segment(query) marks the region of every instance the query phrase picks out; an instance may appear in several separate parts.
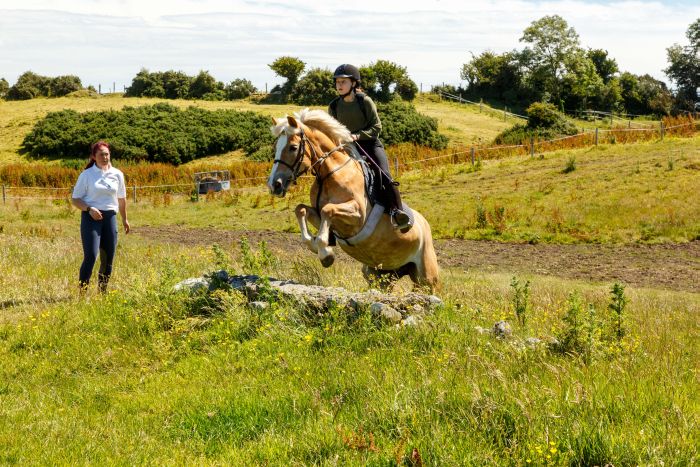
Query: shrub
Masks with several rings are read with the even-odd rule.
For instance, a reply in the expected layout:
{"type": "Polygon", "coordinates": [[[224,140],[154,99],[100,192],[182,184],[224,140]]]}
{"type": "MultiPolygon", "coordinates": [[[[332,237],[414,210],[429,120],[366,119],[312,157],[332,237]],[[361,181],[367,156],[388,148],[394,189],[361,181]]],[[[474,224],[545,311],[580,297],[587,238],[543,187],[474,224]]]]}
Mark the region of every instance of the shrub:
{"type": "Polygon", "coordinates": [[[231,110],[209,111],[193,107],[182,111],[164,102],[154,105],[135,108],[126,107],[120,111],[107,111],[79,113],[72,110],[64,110],[47,114],[45,118],[39,121],[24,139],[23,147],[32,157],[71,158],[80,157],[88,153],[90,144],[98,139],[105,139],[112,144],[115,156],[127,160],[136,161],[140,160],[178,164],[202,157],[219,154],[242,148],[247,154],[252,154],[263,148],[272,146],[272,139],[267,118],[256,113],[231,110]]]}
{"type": "Polygon", "coordinates": [[[418,113],[413,105],[397,98],[385,104],[379,103],[377,105],[383,128],[381,135],[382,140],[386,145],[390,145],[408,142],[436,149],[443,149],[447,147],[448,138],[438,133],[436,119],[418,113]]]}
{"type": "Polygon", "coordinates": [[[4,78],[0,78],[0,98],[4,98],[6,97],[9,90],[9,85],[8,81],[4,78]]]}
{"type": "Polygon", "coordinates": [[[543,140],[555,138],[562,135],[573,135],[577,133],[577,129],[574,124],[569,121],[564,114],[560,113],[553,104],[537,102],[529,106],[526,112],[528,116],[528,120],[527,124],[517,124],[499,134],[494,141],[495,144],[515,145],[520,144],[529,144],[530,138],[533,137],[537,140],[543,140]]]}

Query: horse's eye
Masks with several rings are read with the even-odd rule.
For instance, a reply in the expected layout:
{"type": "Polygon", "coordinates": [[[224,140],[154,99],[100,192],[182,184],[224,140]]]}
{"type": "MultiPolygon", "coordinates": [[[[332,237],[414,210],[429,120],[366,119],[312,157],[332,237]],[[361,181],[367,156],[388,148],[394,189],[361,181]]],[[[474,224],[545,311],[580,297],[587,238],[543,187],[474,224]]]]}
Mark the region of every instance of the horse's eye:
{"type": "Polygon", "coordinates": [[[292,152],[296,152],[298,148],[298,146],[294,144],[293,144],[289,146],[289,150],[292,152]]]}

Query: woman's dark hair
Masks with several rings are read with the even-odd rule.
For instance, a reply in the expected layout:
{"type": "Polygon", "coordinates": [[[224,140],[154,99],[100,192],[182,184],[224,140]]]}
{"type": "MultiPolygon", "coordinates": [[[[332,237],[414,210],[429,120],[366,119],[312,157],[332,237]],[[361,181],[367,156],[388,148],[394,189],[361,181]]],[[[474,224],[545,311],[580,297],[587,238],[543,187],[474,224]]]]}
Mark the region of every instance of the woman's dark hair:
{"type": "Polygon", "coordinates": [[[85,168],[86,169],[90,168],[96,163],[94,158],[101,147],[104,147],[111,151],[110,146],[106,141],[101,140],[96,142],[91,145],[91,151],[90,155],[89,160],[85,168]]]}

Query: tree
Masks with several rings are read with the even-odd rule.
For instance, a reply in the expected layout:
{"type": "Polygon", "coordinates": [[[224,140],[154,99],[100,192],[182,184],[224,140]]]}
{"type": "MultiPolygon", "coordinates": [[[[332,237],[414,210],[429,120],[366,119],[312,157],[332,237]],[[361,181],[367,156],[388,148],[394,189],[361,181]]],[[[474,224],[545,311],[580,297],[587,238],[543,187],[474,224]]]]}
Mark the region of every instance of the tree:
{"type": "Polygon", "coordinates": [[[306,73],[296,84],[292,91],[291,99],[294,103],[302,105],[326,105],[337,95],[335,89],[333,74],[330,70],[325,69],[315,68],[306,73]]]}
{"type": "Polygon", "coordinates": [[[673,102],[673,98],[665,83],[655,79],[649,75],[637,76],[629,72],[625,72],[620,75],[619,84],[621,91],[621,95],[626,111],[633,114],[648,114],[652,113],[660,115],[664,115],[669,113],[673,102]]]}
{"type": "Polygon", "coordinates": [[[566,70],[566,58],[580,49],[578,35],[574,29],[569,27],[566,21],[558,15],[544,16],[544,17],[531,23],[525,30],[520,40],[532,45],[524,50],[522,56],[524,60],[523,65],[530,70],[534,86],[540,87],[557,102],[561,96],[561,79],[566,70]]]}
{"type": "Polygon", "coordinates": [[[224,87],[223,83],[218,82],[208,71],[203,70],[190,82],[189,95],[190,98],[199,99],[205,99],[218,100],[223,99],[224,95],[223,93],[224,87]]]}
{"type": "MultiPolygon", "coordinates": [[[[368,93],[381,102],[388,102],[392,97],[393,92],[400,95],[402,92],[409,98],[417,93],[417,85],[410,78],[405,67],[403,67],[393,62],[385,60],[379,60],[373,64],[369,65],[369,70],[366,70],[366,74],[369,79],[366,83],[371,82],[375,85],[371,88],[365,87],[368,93]],[[380,89],[375,89],[377,85],[380,89]]],[[[361,69],[361,75],[365,81],[364,76],[361,69]]]]}
{"type": "Polygon", "coordinates": [[[477,56],[473,56],[471,61],[463,65],[460,75],[462,79],[468,81],[468,91],[478,97],[496,98],[508,102],[516,101],[522,93],[522,75],[519,64],[517,52],[509,52],[498,55],[488,50],[477,56]]]}
{"type": "Polygon", "coordinates": [[[561,97],[567,107],[583,109],[588,108],[595,103],[597,97],[601,95],[604,87],[603,79],[598,75],[596,67],[593,61],[582,50],[578,50],[566,57],[565,64],[565,71],[562,78],[561,97]]]}
{"type": "Polygon", "coordinates": [[[49,84],[50,78],[44,77],[30,71],[27,71],[20,76],[15,84],[8,90],[7,99],[12,100],[25,100],[40,96],[48,96],[49,92],[49,84]]]}
{"type": "Polygon", "coordinates": [[[189,96],[189,92],[192,78],[181,71],[169,70],[161,74],[161,81],[164,92],[166,98],[171,99],[187,99],[189,96]]]}
{"type": "Polygon", "coordinates": [[[664,71],[667,76],[675,83],[678,89],[677,97],[682,106],[688,108],[692,108],[692,103],[699,101],[698,90],[700,86],[700,17],[695,22],[690,25],[686,33],[689,43],[685,46],[675,44],[667,49],[667,58],[670,65],[664,71]]]}
{"type": "Polygon", "coordinates": [[[227,85],[225,90],[227,99],[232,100],[245,98],[256,92],[257,92],[257,88],[252,84],[252,82],[246,79],[235,79],[227,85]]]}
{"type": "Polygon", "coordinates": [[[273,63],[268,65],[276,75],[283,77],[287,80],[282,86],[273,88],[273,92],[278,91],[281,95],[281,99],[284,103],[289,98],[295,85],[299,79],[305,68],[306,64],[298,58],[289,56],[283,56],[276,59],[273,63]]]}
{"type": "Polygon", "coordinates": [[[0,78],[0,98],[4,98],[6,97],[9,90],[9,85],[8,81],[4,78],[0,78]]]}
{"type": "Polygon", "coordinates": [[[80,78],[73,75],[65,75],[49,79],[48,85],[49,91],[48,96],[55,97],[64,96],[72,92],[83,89],[80,78]]]}
{"type": "Polygon", "coordinates": [[[131,86],[127,87],[124,96],[127,97],[165,97],[165,91],[162,85],[162,81],[157,73],[150,73],[146,68],[142,68],[132,80],[131,86]]]}
{"type": "Polygon", "coordinates": [[[609,58],[607,50],[599,49],[589,49],[586,54],[589,59],[593,62],[598,74],[606,84],[610,81],[619,70],[618,66],[615,60],[611,58],[609,58]]]}

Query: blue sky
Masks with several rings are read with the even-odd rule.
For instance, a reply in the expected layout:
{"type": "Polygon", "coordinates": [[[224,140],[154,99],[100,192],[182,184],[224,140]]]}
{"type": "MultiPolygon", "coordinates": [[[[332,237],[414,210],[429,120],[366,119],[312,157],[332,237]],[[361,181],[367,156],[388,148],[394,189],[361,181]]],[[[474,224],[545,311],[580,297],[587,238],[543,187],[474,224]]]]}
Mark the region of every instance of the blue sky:
{"type": "Polygon", "coordinates": [[[529,23],[546,15],[559,14],[579,33],[581,46],[607,49],[623,71],[650,75],[665,81],[666,48],[675,43],[686,44],[686,28],[700,16],[700,1],[597,1],[561,0],[539,1],[509,0],[505,1],[421,0],[359,2],[330,0],[296,1],[196,0],[0,0],[0,75],[12,84],[26,69],[48,76],[76,73],[86,85],[123,88],[143,66],[152,71],[173,69],[192,74],[205,69],[224,83],[236,78],[248,78],[261,90],[283,82],[266,66],[283,54],[301,58],[308,66],[332,69],[344,61],[362,66],[383,58],[406,67],[410,76],[426,90],[438,83],[460,84],[460,66],[488,48],[498,53],[525,46],[518,40],[529,23]]]}

